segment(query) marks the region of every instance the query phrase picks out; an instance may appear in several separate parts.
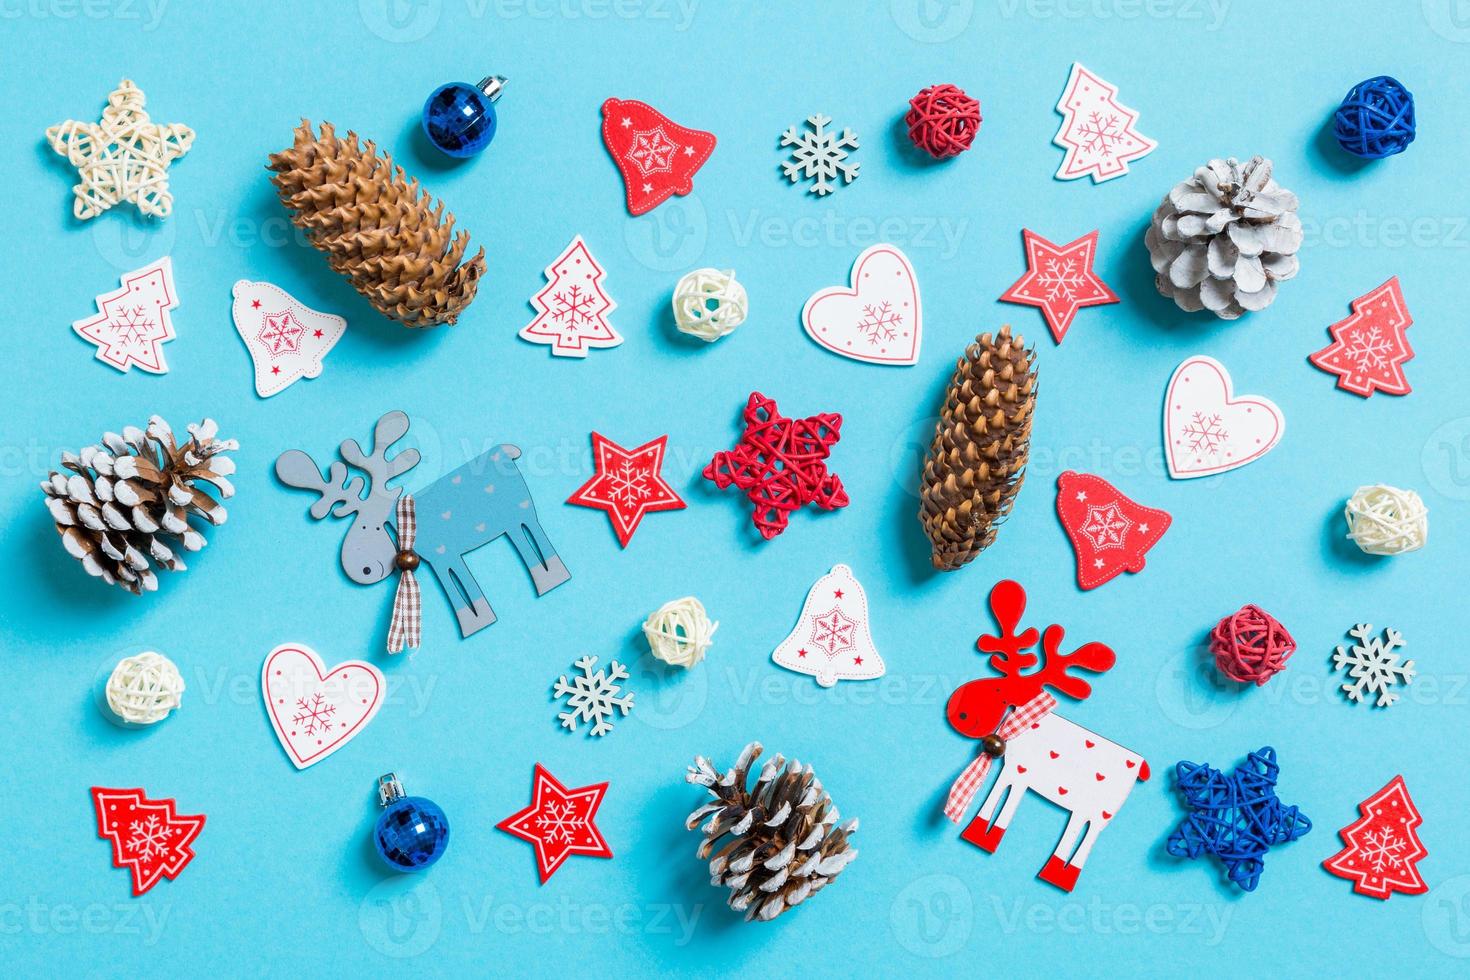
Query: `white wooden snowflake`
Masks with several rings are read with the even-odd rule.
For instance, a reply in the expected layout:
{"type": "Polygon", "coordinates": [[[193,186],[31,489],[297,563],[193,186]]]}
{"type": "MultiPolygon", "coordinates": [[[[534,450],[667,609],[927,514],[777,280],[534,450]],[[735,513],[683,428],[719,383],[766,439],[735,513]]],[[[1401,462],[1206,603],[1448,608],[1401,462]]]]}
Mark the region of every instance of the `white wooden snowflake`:
{"type": "Polygon", "coordinates": [[[1398,630],[1391,628],[1384,629],[1382,637],[1373,636],[1373,626],[1369,624],[1358,624],[1348,631],[1357,641],[1348,651],[1341,646],[1337,646],[1333,659],[1335,669],[1347,668],[1351,683],[1342,684],[1342,688],[1349,700],[1363,702],[1365,692],[1377,695],[1376,706],[1387,707],[1399,700],[1400,694],[1390,689],[1397,685],[1410,683],[1415,673],[1414,663],[1411,659],[1399,664],[1400,655],[1394,651],[1403,645],[1403,638],[1398,630]]]}
{"type": "Polygon", "coordinates": [[[809,192],[822,196],[831,193],[834,185],[829,182],[841,176],[842,184],[850,183],[858,176],[860,164],[846,162],[850,151],[859,148],[858,136],[849,128],[844,128],[839,136],[824,129],[831,121],[830,117],[816,113],[807,119],[808,132],[795,126],[789,127],[782,136],[780,145],[793,147],[789,160],[781,165],[785,175],[793,184],[802,179],[815,180],[809,192]]]}
{"type": "Polygon", "coordinates": [[[627,668],[616,660],[611,661],[610,670],[594,670],[598,659],[593,656],[583,656],[573,664],[582,674],[573,675],[569,683],[567,675],[560,676],[553,688],[554,698],[567,698],[567,710],[558,714],[562,726],[575,731],[581,722],[592,722],[590,735],[600,737],[613,729],[614,709],[619,709],[625,717],[633,706],[634,694],[624,694],[616,682],[629,678],[627,668]]]}

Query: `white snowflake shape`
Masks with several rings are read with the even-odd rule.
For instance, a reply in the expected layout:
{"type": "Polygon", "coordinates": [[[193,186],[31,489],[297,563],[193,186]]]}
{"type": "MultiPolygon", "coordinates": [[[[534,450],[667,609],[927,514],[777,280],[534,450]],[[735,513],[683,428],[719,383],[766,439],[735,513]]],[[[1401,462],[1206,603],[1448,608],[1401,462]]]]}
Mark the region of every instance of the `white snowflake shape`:
{"type": "Polygon", "coordinates": [[[607,484],[609,492],[615,501],[633,503],[652,496],[652,489],[649,485],[647,471],[639,469],[627,461],[623,461],[607,475],[607,484]]]}
{"type": "Polygon", "coordinates": [[[1078,125],[1075,135],[1081,145],[1081,149],[1087,153],[1098,154],[1105,158],[1111,156],[1111,147],[1121,143],[1123,139],[1123,132],[1118,126],[1118,117],[1112,114],[1104,115],[1097,111],[1092,111],[1086,120],[1078,125]]]}
{"type": "Polygon", "coordinates": [[[1188,441],[1190,451],[1205,454],[1217,453],[1229,438],[1228,434],[1222,425],[1221,415],[1207,415],[1202,412],[1194,412],[1190,422],[1183,427],[1182,434],[1188,441]]]}
{"type": "Polygon", "coordinates": [[[1402,868],[1407,841],[1388,830],[1370,830],[1365,836],[1364,842],[1360,845],[1359,850],[1364,860],[1368,861],[1375,873],[1381,874],[1388,870],[1396,871],[1402,868]]]}
{"type": "Polygon", "coordinates": [[[838,607],[833,608],[815,617],[812,626],[811,642],[821,648],[830,659],[854,647],[855,621],[845,616],[838,607]]]}
{"type": "Polygon", "coordinates": [[[545,831],[548,842],[572,842],[583,829],[586,821],[579,813],[577,807],[568,802],[550,801],[536,817],[536,825],[545,831]]]}
{"type": "Polygon", "coordinates": [[[673,155],[677,148],[660,125],[651,131],[634,131],[632,145],[627,155],[638,167],[643,175],[671,170],[673,155]]]}
{"type": "Polygon", "coordinates": [[[327,703],[321,693],[315,693],[310,699],[300,698],[297,703],[298,713],[292,717],[293,724],[302,726],[304,733],[308,736],[331,730],[333,723],[330,718],[336,712],[336,705],[327,703]]]}
{"type": "Polygon", "coordinates": [[[583,656],[573,665],[582,672],[580,676],[574,675],[570,683],[566,675],[560,676],[553,688],[554,698],[567,698],[567,711],[559,713],[558,717],[563,727],[576,731],[581,721],[592,721],[591,735],[600,737],[613,729],[614,709],[619,709],[625,717],[633,706],[634,694],[622,694],[622,688],[615,682],[629,678],[627,668],[616,660],[611,661],[611,670],[593,670],[598,660],[593,656],[583,656]]]}
{"type": "Polygon", "coordinates": [[[789,160],[781,165],[785,175],[792,184],[803,178],[815,181],[809,191],[823,197],[831,192],[834,186],[830,181],[840,176],[843,184],[851,183],[858,175],[860,163],[847,163],[848,151],[859,148],[858,136],[850,129],[845,127],[839,136],[824,130],[832,119],[819,113],[807,118],[808,133],[792,125],[783,134],[780,145],[793,147],[789,160]]]}
{"type": "Polygon", "coordinates": [[[168,849],[172,832],[169,827],[162,823],[156,815],[151,814],[144,820],[136,820],[129,827],[128,849],[143,859],[163,855],[168,849]]]}
{"type": "Polygon", "coordinates": [[[1377,693],[1376,706],[1388,707],[1399,700],[1400,694],[1389,689],[1396,685],[1410,683],[1415,673],[1414,661],[1406,660],[1400,665],[1400,654],[1393,652],[1403,645],[1402,633],[1392,628],[1385,629],[1381,638],[1373,636],[1373,626],[1369,624],[1357,624],[1348,633],[1358,640],[1348,652],[1341,646],[1337,647],[1333,659],[1335,669],[1348,668],[1352,683],[1343,684],[1342,688],[1349,700],[1361,702],[1365,691],[1370,694],[1377,693]]]}
{"type": "Polygon", "coordinates": [[[1081,273],[1075,260],[1071,259],[1061,260],[1053,258],[1047,261],[1043,269],[1037,275],[1035,281],[1045,290],[1047,300],[1065,299],[1072,300],[1087,280],[1081,273]]]}
{"type": "Polygon", "coordinates": [[[1089,506],[1087,517],[1081,529],[1095,548],[1099,550],[1123,547],[1127,533],[1132,524],[1131,520],[1124,515],[1114,503],[1101,506],[1089,506]]]}
{"type": "Polygon", "coordinates": [[[1393,350],[1393,344],[1382,332],[1378,326],[1371,326],[1364,329],[1356,330],[1347,338],[1345,355],[1354,365],[1360,373],[1385,367],[1393,350]]]}
{"type": "Polygon", "coordinates": [[[875,346],[895,339],[903,322],[902,315],[892,312],[890,301],[885,301],[877,306],[865,305],[863,309],[863,316],[858,325],[858,329],[863,332],[871,344],[875,346]]]}
{"type": "Polygon", "coordinates": [[[555,321],[571,326],[592,322],[596,298],[578,285],[572,285],[564,292],[557,292],[552,297],[552,307],[550,313],[555,321]]]}

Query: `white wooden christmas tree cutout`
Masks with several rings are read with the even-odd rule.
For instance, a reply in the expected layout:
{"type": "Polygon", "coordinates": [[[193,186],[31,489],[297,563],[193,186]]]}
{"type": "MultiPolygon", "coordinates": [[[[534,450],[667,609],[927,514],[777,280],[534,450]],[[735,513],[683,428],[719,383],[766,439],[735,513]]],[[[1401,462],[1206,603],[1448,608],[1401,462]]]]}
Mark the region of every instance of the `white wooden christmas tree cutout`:
{"type": "Polygon", "coordinates": [[[773,652],[773,660],[781,667],[813,676],[821,687],[833,687],[838,680],[873,680],[885,675],[886,667],[873,642],[865,591],[847,566],[839,564],[815,583],[809,591],[796,626],[773,652]]]}

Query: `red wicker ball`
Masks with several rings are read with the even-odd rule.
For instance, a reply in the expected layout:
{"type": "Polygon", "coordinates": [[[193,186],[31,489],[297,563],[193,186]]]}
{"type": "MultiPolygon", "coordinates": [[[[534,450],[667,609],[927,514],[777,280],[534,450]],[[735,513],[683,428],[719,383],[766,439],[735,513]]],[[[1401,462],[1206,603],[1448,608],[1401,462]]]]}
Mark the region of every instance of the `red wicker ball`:
{"type": "Polygon", "coordinates": [[[1218,669],[1226,676],[1238,682],[1263,685],[1275,674],[1282,670],[1296,648],[1295,641],[1280,622],[1256,605],[1248,604],[1235,613],[1220,620],[1211,632],[1210,645],[1218,669]]]}
{"type": "Polygon", "coordinates": [[[915,145],[937,159],[952,157],[970,148],[982,122],[979,101],[970,97],[959,87],[949,84],[928,86],[910,100],[910,108],[905,118],[910,138],[915,145]]]}

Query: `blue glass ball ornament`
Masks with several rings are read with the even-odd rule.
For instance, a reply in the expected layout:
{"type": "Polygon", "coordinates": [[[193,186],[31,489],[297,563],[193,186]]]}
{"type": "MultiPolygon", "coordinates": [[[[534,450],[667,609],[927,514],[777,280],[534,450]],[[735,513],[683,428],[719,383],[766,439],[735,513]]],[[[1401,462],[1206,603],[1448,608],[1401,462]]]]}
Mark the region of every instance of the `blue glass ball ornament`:
{"type": "Polygon", "coordinates": [[[431,142],[440,150],[451,157],[462,159],[477,155],[490,144],[496,132],[497,118],[493,103],[498,99],[506,81],[503,76],[489,76],[476,86],[460,82],[448,83],[437,88],[426,100],[422,113],[423,130],[431,142]]]}
{"type": "Polygon", "coordinates": [[[450,830],[447,818],[439,806],[426,798],[404,796],[402,786],[393,773],[379,777],[379,798],[384,810],[378,818],[373,835],[374,846],[384,863],[394,870],[407,872],[424,870],[436,862],[446,851],[450,830]]]}
{"type": "Polygon", "coordinates": [[[1390,76],[1378,76],[1358,83],[1350,90],[1335,113],[1333,123],[1335,137],[1344,150],[1365,159],[1379,159],[1402,152],[1416,137],[1416,122],[1413,96],[1400,82],[1390,76]]]}

